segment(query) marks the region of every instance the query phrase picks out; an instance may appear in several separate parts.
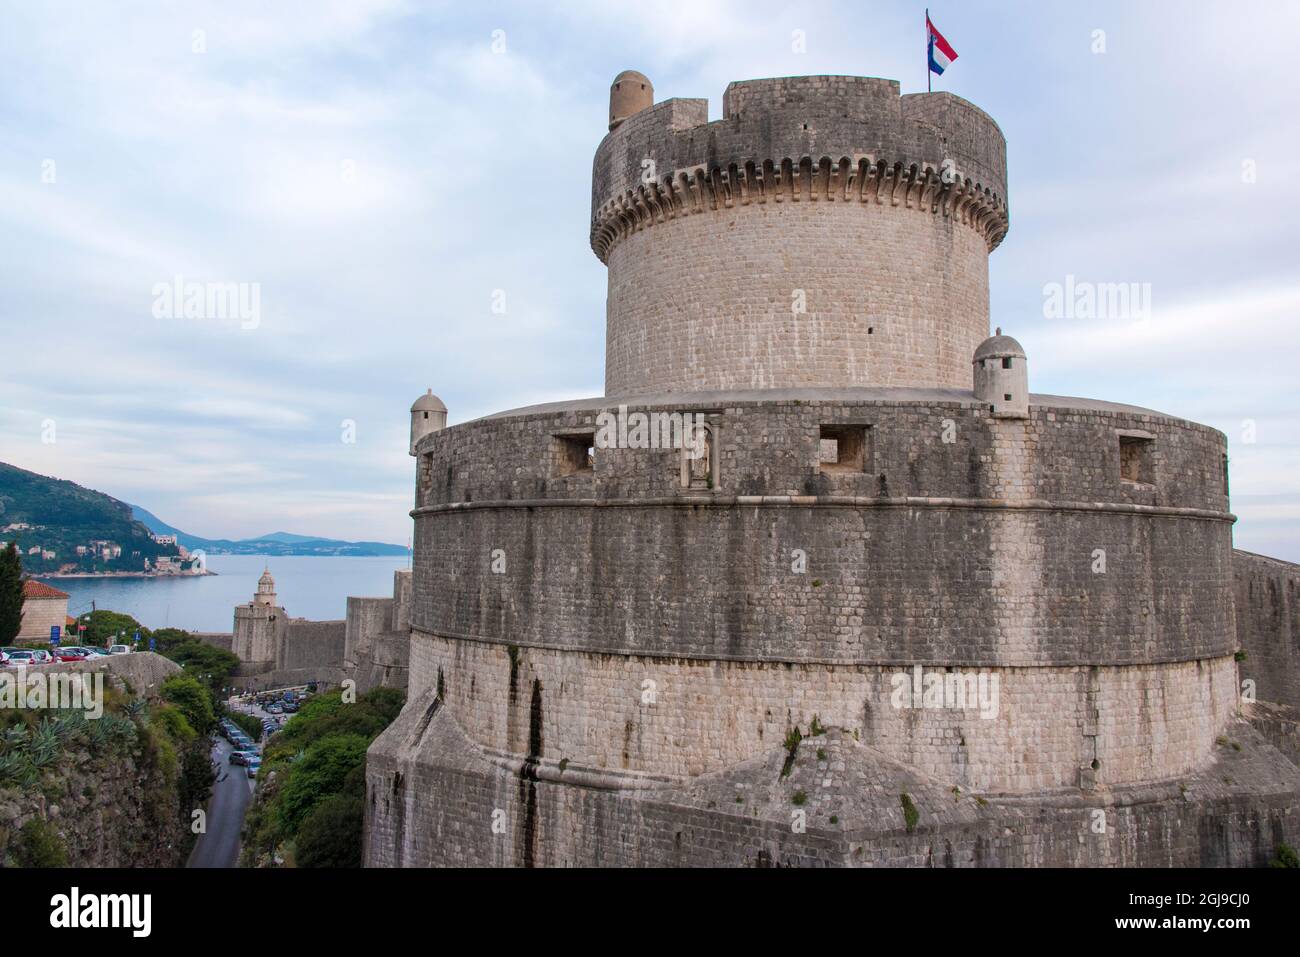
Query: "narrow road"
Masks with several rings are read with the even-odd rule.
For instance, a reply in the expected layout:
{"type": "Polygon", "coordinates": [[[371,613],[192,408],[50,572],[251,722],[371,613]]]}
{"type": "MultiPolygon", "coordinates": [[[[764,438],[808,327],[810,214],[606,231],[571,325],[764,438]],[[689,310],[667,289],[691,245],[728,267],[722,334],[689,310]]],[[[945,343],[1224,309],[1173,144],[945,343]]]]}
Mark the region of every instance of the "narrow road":
{"type": "Polygon", "coordinates": [[[229,757],[233,749],[223,738],[217,738],[212,749],[213,760],[220,766],[208,808],[206,833],[200,835],[187,864],[191,868],[236,868],[240,849],[240,835],[243,819],[252,794],[254,781],[246,776],[246,770],[242,765],[230,765],[229,757]]]}

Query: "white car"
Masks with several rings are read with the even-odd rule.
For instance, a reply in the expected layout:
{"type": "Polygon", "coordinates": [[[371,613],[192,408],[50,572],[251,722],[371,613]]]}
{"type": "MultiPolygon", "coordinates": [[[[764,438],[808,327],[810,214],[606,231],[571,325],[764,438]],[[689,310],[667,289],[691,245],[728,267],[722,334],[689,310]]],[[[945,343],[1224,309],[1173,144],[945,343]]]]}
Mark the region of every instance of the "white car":
{"type": "Polygon", "coordinates": [[[108,654],[110,655],[127,654],[131,653],[131,648],[129,645],[121,644],[116,644],[109,647],[108,654]]]}
{"type": "Polygon", "coordinates": [[[9,664],[22,666],[46,664],[51,661],[50,654],[42,649],[13,651],[9,655],[9,664]]]}

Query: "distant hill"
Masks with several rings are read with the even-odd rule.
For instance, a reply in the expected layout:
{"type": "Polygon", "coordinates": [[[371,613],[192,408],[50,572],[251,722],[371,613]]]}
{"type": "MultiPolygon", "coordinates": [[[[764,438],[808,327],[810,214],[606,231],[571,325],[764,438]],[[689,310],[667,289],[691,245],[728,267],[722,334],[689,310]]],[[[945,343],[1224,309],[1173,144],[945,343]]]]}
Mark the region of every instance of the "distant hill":
{"type": "Polygon", "coordinates": [[[0,541],[16,540],[22,552],[24,570],[31,573],[56,572],[63,566],[75,564],[78,571],[135,571],[144,569],[144,559],[177,554],[175,547],[158,545],[150,536],[151,529],[133,518],[130,506],[110,496],[67,481],[41,475],[0,462],[0,541]],[[90,553],[89,546],[92,541],[112,542],[121,548],[120,556],[104,560],[102,552],[90,553]],[[88,553],[78,557],[76,548],[82,545],[88,553]],[[29,554],[31,548],[40,548],[41,554],[29,554]]]}
{"type": "Polygon", "coordinates": [[[371,541],[353,542],[282,532],[276,532],[254,538],[237,540],[207,539],[187,533],[161,520],[146,509],[131,505],[132,516],[156,534],[176,534],[180,544],[191,551],[199,549],[210,555],[225,554],[249,554],[279,556],[332,556],[355,557],[382,556],[403,556],[407,554],[406,546],[371,541]]]}

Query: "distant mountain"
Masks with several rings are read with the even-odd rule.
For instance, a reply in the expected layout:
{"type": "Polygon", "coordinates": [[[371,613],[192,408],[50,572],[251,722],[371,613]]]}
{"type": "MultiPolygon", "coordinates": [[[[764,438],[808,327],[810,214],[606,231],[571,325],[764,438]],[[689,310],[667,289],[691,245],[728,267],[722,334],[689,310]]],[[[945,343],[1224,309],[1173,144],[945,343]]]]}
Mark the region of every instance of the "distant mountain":
{"type": "Polygon", "coordinates": [[[279,556],[333,556],[356,557],[383,556],[405,556],[408,550],[405,546],[369,541],[353,542],[301,535],[280,531],[254,538],[237,540],[207,539],[187,533],[161,520],[145,509],[131,505],[132,516],[156,534],[176,534],[180,544],[191,551],[199,549],[210,555],[225,554],[249,554],[279,556]]]}
{"type": "Polygon", "coordinates": [[[133,518],[130,506],[110,496],[79,485],[0,463],[0,541],[16,540],[22,552],[24,570],[33,574],[56,572],[66,565],[75,565],[77,571],[142,571],[145,559],[177,554],[175,547],[158,545],[150,536],[151,529],[133,518]],[[91,542],[107,542],[120,548],[120,553],[105,559],[102,546],[91,548],[91,542]],[[84,554],[76,554],[79,546],[84,554]]]}

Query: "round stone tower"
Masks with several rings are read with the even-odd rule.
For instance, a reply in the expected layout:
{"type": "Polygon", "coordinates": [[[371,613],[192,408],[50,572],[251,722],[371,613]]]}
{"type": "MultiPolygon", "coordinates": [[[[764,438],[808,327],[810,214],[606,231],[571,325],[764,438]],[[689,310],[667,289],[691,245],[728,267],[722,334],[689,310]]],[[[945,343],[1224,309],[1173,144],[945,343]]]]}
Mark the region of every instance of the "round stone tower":
{"type": "Polygon", "coordinates": [[[1248,827],[1218,859],[1194,843],[1230,817],[1285,834],[1280,814],[1224,790],[1220,744],[1239,729],[1231,532],[1221,432],[1144,408],[1029,392],[1025,350],[1010,336],[988,337],[987,256],[1008,230],[1002,134],[984,112],[948,93],[901,96],[895,81],[853,77],[800,77],[731,83],[714,124],[702,99],[653,103],[649,81],[625,72],[611,90],[611,126],[594,159],[591,246],[608,267],[607,396],[511,410],[445,428],[445,408],[430,393],[413,406],[411,449],[417,458],[407,707],[367,752],[366,854],[369,865],[818,864],[1158,864],[1250,858],[1248,827]],[[1087,810],[1114,811],[1113,837],[1080,840],[1087,810]],[[807,831],[791,831],[792,813],[807,807],[807,831]]]}
{"type": "Polygon", "coordinates": [[[861,77],[811,76],[733,82],[723,96],[723,119],[708,123],[706,99],[673,99],[651,106],[652,87],[624,72],[611,93],[611,130],[596,151],[593,175],[591,246],[608,268],[606,394],[611,396],[732,389],[869,386],[968,387],[970,356],[989,331],[988,256],[1008,231],[1004,138],[995,121],[970,103],[947,92],[901,96],[897,81],[861,77]]]}

